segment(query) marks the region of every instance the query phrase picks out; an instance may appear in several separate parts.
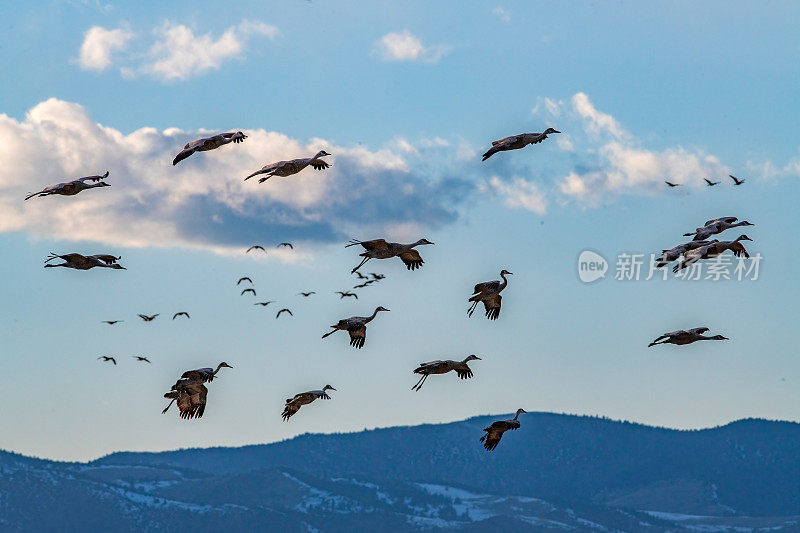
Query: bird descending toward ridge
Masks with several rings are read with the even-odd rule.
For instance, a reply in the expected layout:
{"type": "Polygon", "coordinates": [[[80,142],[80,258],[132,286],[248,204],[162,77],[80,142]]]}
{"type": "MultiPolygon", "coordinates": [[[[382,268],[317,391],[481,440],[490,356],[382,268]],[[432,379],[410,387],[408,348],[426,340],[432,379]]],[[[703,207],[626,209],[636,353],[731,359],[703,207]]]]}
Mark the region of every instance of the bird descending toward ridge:
{"type": "Polygon", "coordinates": [[[508,283],[506,276],[514,274],[504,269],[500,273],[501,281],[497,280],[480,283],[474,286],[473,295],[467,300],[473,304],[468,308],[468,316],[471,317],[479,302],[483,302],[485,309],[487,318],[491,320],[496,320],[499,316],[502,298],[500,294],[506,287],[508,283]]]}
{"type": "Polygon", "coordinates": [[[115,366],[117,365],[116,360],[114,357],[108,356],[102,356],[97,358],[99,359],[97,360],[101,360],[104,362],[110,362],[114,364],[115,366]]]}
{"type": "Polygon", "coordinates": [[[257,295],[255,289],[251,288],[246,288],[241,291],[240,295],[244,295],[244,294],[249,292],[253,294],[255,296],[257,295]]]}
{"type": "Polygon", "coordinates": [[[97,267],[116,269],[126,269],[122,266],[116,262],[122,257],[116,257],[112,255],[102,254],[87,256],[75,253],[60,255],[51,252],[45,262],[45,267],[61,267],[70,268],[78,270],[88,270],[97,267]],[[48,262],[58,258],[66,262],[59,264],[51,264],[48,262]]]}
{"type": "Polygon", "coordinates": [[[275,246],[278,247],[287,247],[291,249],[293,249],[293,247],[292,243],[288,242],[282,242],[275,246]]]}
{"type": "Polygon", "coordinates": [[[188,319],[190,319],[190,315],[186,312],[178,312],[173,315],[172,320],[174,320],[179,316],[184,316],[188,319]]]}
{"type": "Polygon", "coordinates": [[[25,200],[38,196],[41,197],[52,195],[56,195],[73,196],[86,189],[111,186],[102,180],[108,177],[109,173],[107,170],[104,175],[88,176],[67,182],[63,182],[46,188],[36,193],[29,193],[25,200]]]}
{"type": "Polygon", "coordinates": [[[102,322],[109,325],[114,325],[117,323],[125,321],[123,320],[107,320],[102,322]]]}
{"type": "Polygon", "coordinates": [[[415,247],[420,245],[435,244],[423,238],[414,243],[406,244],[388,242],[383,239],[378,239],[367,241],[360,241],[353,239],[345,247],[361,245],[366,251],[358,255],[364,258],[359,265],[352,270],[351,274],[355,272],[370,259],[386,259],[394,257],[400,257],[409,270],[414,270],[420,268],[424,262],[415,247]]]}
{"type": "Polygon", "coordinates": [[[706,327],[699,327],[688,330],[678,330],[666,333],[660,336],[647,346],[650,347],[660,344],[664,344],[669,343],[677,345],[685,345],[704,340],[730,340],[722,335],[711,336],[711,337],[702,334],[710,330],[706,327]]]}
{"type": "Polygon", "coordinates": [[[150,322],[154,320],[159,314],[150,315],[150,316],[142,314],[138,314],[139,317],[146,322],[150,322]]]}
{"type": "Polygon", "coordinates": [[[336,332],[342,330],[348,331],[350,338],[350,345],[359,349],[364,346],[366,335],[366,325],[373,320],[379,311],[390,311],[382,306],[378,306],[373,313],[373,314],[367,317],[353,317],[339,320],[336,325],[331,326],[333,330],[323,335],[323,339],[336,332]]]}
{"type": "Polygon", "coordinates": [[[245,181],[257,175],[264,174],[266,175],[257,181],[261,184],[272,176],[287,177],[296,174],[309,166],[319,171],[329,168],[330,164],[318,158],[332,155],[322,149],[312,157],[282,161],[266,165],[261,169],[251,174],[244,179],[245,181]]]}
{"type": "Polygon", "coordinates": [[[741,180],[732,175],[729,175],[729,179],[730,177],[734,182],[734,186],[739,186],[745,183],[745,179],[741,179],[741,180]]]}
{"type": "Polygon", "coordinates": [[[200,139],[186,144],[181,152],[173,160],[173,166],[179,162],[189,157],[196,152],[213,150],[231,142],[239,144],[248,137],[240,131],[236,132],[232,132],[224,133],[200,139]]]}
{"type": "Polygon", "coordinates": [[[358,295],[354,293],[347,291],[338,291],[334,293],[340,295],[340,299],[342,299],[346,297],[353,297],[358,300],[358,295]]]}
{"type": "Polygon", "coordinates": [[[307,298],[308,297],[312,295],[317,294],[313,291],[309,291],[311,292],[302,292],[297,294],[307,298]]]}
{"type": "Polygon", "coordinates": [[[444,374],[454,370],[460,379],[464,379],[473,378],[473,373],[467,363],[473,360],[481,360],[481,358],[475,355],[470,355],[462,361],[446,360],[439,360],[422,363],[413,371],[416,374],[421,374],[422,376],[416,384],[412,388],[412,390],[419,391],[422,387],[428,376],[434,374],[444,374]]]}
{"type": "Polygon", "coordinates": [[[287,313],[291,316],[293,316],[293,314],[291,310],[287,308],[282,308],[284,309],[279,310],[276,315],[276,319],[278,319],[282,313],[286,312],[287,313]]]}
{"type": "Polygon", "coordinates": [[[241,277],[237,282],[237,286],[243,282],[246,281],[250,283],[251,284],[253,284],[253,281],[248,277],[241,277]]]}
{"type": "Polygon", "coordinates": [[[484,443],[484,448],[488,451],[492,451],[496,448],[500,441],[504,432],[508,430],[515,430],[520,427],[520,423],[518,420],[518,416],[526,412],[525,410],[520,408],[517,411],[513,419],[493,422],[490,426],[483,429],[486,434],[480,438],[480,442],[484,443]]]}
{"type": "Polygon", "coordinates": [[[716,219],[712,219],[705,222],[703,227],[699,227],[694,230],[694,232],[686,233],[683,236],[693,236],[693,240],[697,241],[707,239],[712,236],[720,233],[728,229],[741,226],[752,226],[755,224],[745,221],[737,222],[738,218],[736,217],[721,217],[716,219]]]}
{"type": "Polygon", "coordinates": [[[719,184],[721,182],[713,182],[709,179],[708,178],[704,178],[705,183],[706,181],[707,186],[715,186],[719,184]]]}
{"type": "Polygon", "coordinates": [[[674,183],[665,180],[664,183],[665,183],[671,188],[682,186],[682,184],[674,183]]]}
{"type": "Polygon", "coordinates": [[[211,382],[222,367],[233,368],[228,364],[222,361],[215,370],[211,368],[203,368],[184,372],[179,380],[174,384],[169,392],[164,394],[165,398],[171,399],[170,403],[163,409],[162,414],[167,412],[173,402],[178,401],[179,416],[184,419],[198,418],[202,417],[207,401],[208,388],[202,383],[211,382]]]}
{"type": "Polygon", "coordinates": [[[141,356],[133,356],[131,357],[137,360],[137,362],[142,362],[151,363],[151,362],[147,357],[141,356]]]}
{"type": "Polygon", "coordinates": [[[543,133],[524,133],[511,136],[492,142],[492,147],[482,155],[482,161],[485,161],[497,152],[519,149],[523,148],[530,144],[537,144],[548,138],[548,135],[562,133],[549,126],[543,133]]]}
{"type": "Polygon", "coordinates": [[[266,254],[267,252],[262,246],[258,245],[256,245],[249,247],[246,251],[246,253],[248,253],[253,250],[260,250],[266,254]]]}
{"type": "Polygon", "coordinates": [[[321,390],[317,390],[300,393],[291,398],[287,399],[283,413],[281,415],[284,421],[288,421],[291,416],[298,412],[303,405],[307,405],[318,399],[330,399],[330,396],[325,392],[328,390],[337,390],[330,385],[325,385],[321,390]]]}

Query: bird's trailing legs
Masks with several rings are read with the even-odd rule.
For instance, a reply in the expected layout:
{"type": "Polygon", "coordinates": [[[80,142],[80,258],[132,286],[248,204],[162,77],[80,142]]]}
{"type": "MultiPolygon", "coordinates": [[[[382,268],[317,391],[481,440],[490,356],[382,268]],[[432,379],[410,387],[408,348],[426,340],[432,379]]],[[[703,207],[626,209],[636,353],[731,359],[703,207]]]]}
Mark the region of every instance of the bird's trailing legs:
{"type": "Polygon", "coordinates": [[[424,374],[420,379],[412,388],[412,390],[419,391],[424,383],[428,376],[428,374],[424,374]]]}
{"type": "Polygon", "coordinates": [[[339,329],[335,326],[330,326],[334,329],[333,330],[327,333],[322,336],[323,339],[338,331],[339,329]]]}
{"type": "Polygon", "coordinates": [[[472,303],[472,304],[468,309],[468,317],[471,317],[473,313],[479,302],[480,301],[476,301],[472,303]]]}
{"type": "Polygon", "coordinates": [[[358,266],[351,270],[351,274],[355,273],[358,269],[366,263],[370,258],[368,257],[364,257],[364,258],[358,266]]]}
{"type": "Polygon", "coordinates": [[[176,398],[172,398],[168,405],[162,410],[162,414],[165,414],[174,402],[175,402],[176,398]]]}

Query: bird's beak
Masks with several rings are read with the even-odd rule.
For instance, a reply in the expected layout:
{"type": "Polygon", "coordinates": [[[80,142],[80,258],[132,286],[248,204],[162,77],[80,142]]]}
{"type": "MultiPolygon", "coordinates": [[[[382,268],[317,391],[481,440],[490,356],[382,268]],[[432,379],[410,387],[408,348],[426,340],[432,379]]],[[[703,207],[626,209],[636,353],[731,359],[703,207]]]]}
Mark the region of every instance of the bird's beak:
{"type": "Polygon", "coordinates": [[[555,129],[553,133],[559,133],[559,134],[563,132],[556,130],[555,129]]]}
{"type": "Polygon", "coordinates": [[[511,272],[507,272],[508,275],[513,275],[513,273],[511,272]]]}
{"type": "Polygon", "coordinates": [[[336,391],[338,389],[333,388],[335,387],[330,387],[330,390],[332,390],[336,391]]]}
{"type": "Polygon", "coordinates": [[[483,359],[477,356],[475,356],[474,355],[475,359],[480,360],[481,360],[483,359]]]}

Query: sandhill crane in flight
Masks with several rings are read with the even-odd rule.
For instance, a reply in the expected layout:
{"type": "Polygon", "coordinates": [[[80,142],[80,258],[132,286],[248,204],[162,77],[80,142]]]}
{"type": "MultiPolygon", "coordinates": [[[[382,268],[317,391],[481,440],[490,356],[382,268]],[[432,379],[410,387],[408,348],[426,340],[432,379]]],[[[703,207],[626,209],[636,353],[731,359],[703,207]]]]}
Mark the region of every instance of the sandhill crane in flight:
{"type": "Polygon", "coordinates": [[[240,131],[236,132],[232,132],[224,133],[200,139],[186,144],[181,152],[173,159],[173,166],[179,162],[189,157],[196,152],[207,151],[215,149],[232,142],[238,144],[248,137],[240,131]]]}
{"type": "Polygon", "coordinates": [[[338,291],[334,293],[340,295],[340,299],[342,299],[346,297],[353,297],[358,300],[358,295],[354,293],[347,291],[338,291]]]}
{"type": "Polygon", "coordinates": [[[742,185],[745,181],[745,179],[741,179],[741,180],[732,175],[729,175],[729,179],[730,177],[734,182],[734,186],[738,186],[742,185]]]}
{"type": "Polygon", "coordinates": [[[647,346],[650,347],[660,344],[664,344],[669,343],[677,345],[685,345],[704,340],[729,340],[728,338],[721,335],[708,336],[702,335],[710,329],[706,327],[699,327],[688,330],[679,330],[666,333],[660,336],[647,346]]]}
{"type": "Polygon", "coordinates": [[[254,245],[254,246],[249,247],[246,252],[247,253],[254,250],[259,250],[265,253],[267,253],[267,252],[262,246],[258,245],[254,245]]]}
{"type": "Polygon", "coordinates": [[[673,267],[673,272],[677,272],[702,259],[711,259],[717,257],[722,254],[727,250],[731,250],[735,257],[740,257],[749,258],[750,256],[741,241],[753,241],[746,235],[742,235],[732,241],[719,241],[715,240],[704,246],[688,251],[683,254],[683,260],[673,267]]]}
{"type": "Polygon", "coordinates": [[[94,188],[111,186],[102,180],[108,177],[109,173],[107,170],[104,175],[88,176],[67,182],[63,182],[46,188],[38,192],[29,194],[25,198],[25,200],[35,197],[42,197],[52,195],[57,195],[72,196],[77,194],[84,190],[94,188]]]}
{"type": "Polygon", "coordinates": [[[75,253],[60,255],[51,252],[45,262],[45,267],[62,267],[80,270],[88,270],[97,267],[116,269],[126,269],[122,266],[116,262],[122,257],[116,257],[112,255],[102,254],[87,256],[75,253]],[[66,262],[59,264],[51,264],[48,262],[58,258],[66,262]]]}
{"type": "Polygon", "coordinates": [[[232,368],[233,367],[222,361],[215,370],[211,368],[203,368],[184,372],[181,377],[164,397],[172,400],[162,412],[166,413],[173,402],[178,401],[179,416],[184,419],[199,418],[203,415],[207,399],[208,390],[203,383],[212,381],[222,367],[232,368]]]}
{"type": "Polygon", "coordinates": [[[293,249],[293,247],[292,243],[288,242],[281,242],[283,243],[279,243],[276,247],[287,247],[291,249],[293,249]]]}
{"type": "Polygon", "coordinates": [[[424,262],[415,247],[420,245],[435,244],[423,238],[414,243],[404,244],[388,242],[383,239],[378,239],[367,241],[360,241],[353,239],[345,247],[361,245],[366,251],[358,255],[363,258],[360,264],[350,272],[354,273],[370,259],[386,259],[394,257],[400,257],[410,271],[420,268],[424,262]]]}
{"type": "Polygon", "coordinates": [[[715,186],[719,184],[721,182],[714,182],[707,178],[704,178],[705,183],[706,181],[707,186],[715,186]]]}
{"type": "Polygon", "coordinates": [[[483,302],[485,309],[487,318],[491,320],[496,320],[499,316],[502,298],[500,294],[506,287],[508,283],[506,276],[514,274],[504,269],[500,273],[501,281],[497,280],[476,284],[474,287],[473,295],[467,300],[472,303],[468,310],[468,316],[471,317],[479,302],[483,302]]]}
{"type": "Polygon", "coordinates": [[[312,295],[317,294],[313,291],[309,291],[311,292],[302,292],[297,294],[307,298],[308,297],[312,295]]]}
{"type": "Polygon", "coordinates": [[[473,360],[481,360],[481,358],[475,355],[470,355],[462,361],[446,360],[438,360],[429,362],[421,363],[413,372],[422,376],[416,384],[412,388],[412,390],[419,391],[422,387],[428,376],[434,374],[444,374],[454,370],[460,379],[467,379],[473,377],[473,373],[467,363],[473,360]]]}
{"type": "Polygon", "coordinates": [[[240,295],[244,295],[244,294],[249,292],[256,296],[256,292],[255,289],[251,288],[246,288],[241,291],[240,295]]]}
{"type": "Polygon", "coordinates": [[[264,174],[266,175],[257,181],[261,184],[272,176],[287,177],[298,173],[307,167],[310,166],[316,170],[321,171],[330,167],[330,164],[320,158],[324,156],[328,156],[332,155],[322,149],[312,157],[282,161],[266,165],[261,169],[251,174],[245,178],[245,181],[257,175],[264,174]]]}
{"type": "Polygon", "coordinates": [[[104,362],[110,362],[114,364],[116,367],[117,363],[116,360],[114,357],[108,356],[102,356],[97,358],[99,359],[97,360],[101,360],[104,362]]]}
{"type": "Polygon", "coordinates": [[[139,317],[146,322],[150,322],[154,320],[159,314],[150,315],[150,316],[142,314],[138,314],[139,317]]]}
{"type": "Polygon", "coordinates": [[[259,305],[263,307],[264,307],[270,304],[270,303],[274,303],[274,301],[266,301],[262,302],[257,302],[253,305],[259,305]]]}
{"type": "Polygon", "coordinates": [[[283,413],[281,415],[284,421],[288,421],[291,416],[298,412],[303,405],[307,405],[318,399],[330,399],[330,396],[325,392],[328,390],[337,390],[330,385],[325,385],[322,390],[317,390],[300,393],[291,398],[287,399],[283,413]]]}
{"type": "Polygon", "coordinates": [[[151,363],[151,362],[147,357],[141,356],[132,356],[133,358],[137,360],[137,362],[142,362],[151,363]]]}
{"type": "Polygon", "coordinates": [[[518,416],[526,412],[525,410],[520,408],[517,411],[513,419],[493,422],[490,426],[483,429],[486,434],[480,438],[480,442],[484,442],[483,447],[488,451],[492,451],[496,448],[500,441],[504,432],[510,430],[515,430],[520,427],[520,423],[518,420],[518,416]]]}
{"type": "Polygon", "coordinates": [[[665,180],[664,182],[671,188],[682,186],[682,184],[674,183],[665,180]]]}
{"type": "Polygon", "coordinates": [[[482,155],[482,161],[485,161],[497,152],[519,149],[523,148],[530,144],[536,144],[541,142],[548,138],[548,135],[562,133],[549,126],[543,133],[525,133],[511,136],[492,142],[492,147],[482,155]]]}
{"type": "Polygon", "coordinates": [[[710,241],[706,240],[701,241],[692,241],[674,247],[670,249],[662,250],[662,254],[661,258],[657,259],[655,266],[657,268],[661,268],[678,259],[685,253],[697,248],[713,243],[718,242],[717,240],[710,241]]]}
{"type": "Polygon", "coordinates": [[[703,227],[696,228],[694,232],[684,234],[684,236],[693,236],[693,240],[699,241],[707,239],[712,236],[720,233],[728,229],[741,226],[752,226],[755,224],[745,221],[737,222],[738,218],[736,217],[721,217],[716,219],[712,219],[705,222],[703,227]]]}
{"type": "Polygon", "coordinates": [[[241,277],[237,282],[237,286],[241,284],[242,282],[246,281],[250,283],[251,284],[253,284],[253,282],[250,277],[241,277]]]}
{"type": "Polygon", "coordinates": [[[287,308],[282,308],[284,309],[279,310],[276,315],[276,319],[278,319],[282,313],[286,312],[287,313],[291,316],[293,316],[293,314],[291,310],[287,308]]]}
{"type": "Polygon", "coordinates": [[[105,321],[102,322],[109,325],[113,325],[120,322],[122,322],[125,320],[107,320],[105,321]]]}
{"type": "Polygon", "coordinates": [[[370,280],[369,276],[367,276],[358,271],[353,273],[357,276],[358,279],[368,280],[369,278],[370,280]]]}
{"type": "Polygon", "coordinates": [[[371,284],[376,282],[378,280],[369,280],[361,284],[359,284],[353,287],[353,289],[365,288],[369,286],[371,284]]]}
{"type": "Polygon", "coordinates": [[[186,312],[178,312],[173,315],[172,320],[174,320],[179,316],[184,316],[188,319],[190,319],[190,315],[186,312]]]}
{"type": "Polygon", "coordinates": [[[384,279],[385,279],[386,276],[382,274],[373,273],[369,273],[370,276],[372,276],[372,279],[378,281],[384,279]]]}
{"type": "Polygon", "coordinates": [[[373,320],[379,311],[390,311],[382,306],[378,306],[373,313],[373,314],[367,317],[353,317],[339,320],[336,325],[331,326],[333,330],[323,335],[323,339],[336,332],[342,330],[348,331],[350,338],[350,345],[359,349],[363,347],[366,339],[366,325],[373,320]]]}

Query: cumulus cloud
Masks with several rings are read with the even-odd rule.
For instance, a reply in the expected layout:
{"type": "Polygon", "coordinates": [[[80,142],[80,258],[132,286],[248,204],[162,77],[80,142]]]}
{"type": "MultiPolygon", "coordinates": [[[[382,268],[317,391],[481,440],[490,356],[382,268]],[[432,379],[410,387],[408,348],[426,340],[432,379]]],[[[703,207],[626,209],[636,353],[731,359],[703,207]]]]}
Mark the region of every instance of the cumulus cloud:
{"type": "Polygon", "coordinates": [[[502,21],[507,23],[510,22],[511,18],[510,12],[506,9],[500,6],[496,6],[491,12],[498,17],[502,21]]]}
{"type": "Polygon", "coordinates": [[[373,150],[339,146],[320,138],[305,142],[262,129],[246,131],[249,137],[244,143],[194,155],[173,168],[171,160],[187,141],[212,133],[208,131],[185,132],[175,128],[161,131],[147,126],[128,134],[94,122],[83,106],[51,98],[33,107],[21,122],[0,113],[0,214],[0,232],[23,231],[39,236],[74,241],[91,241],[112,246],[152,246],[197,248],[222,253],[237,252],[254,242],[287,240],[325,242],[344,240],[350,237],[402,236],[416,228],[434,229],[457,219],[457,207],[474,187],[445,168],[426,168],[427,151],[441,148],[418,146],[419,154],[388,149],[373,150]],[[263,184],[243,180],[244,176],[270,162],[295,157],[308,157],[323,148],[334,154],[331,168],[322,172],[306,170],[290,178],[272,178],[263,184]],[[109,188],[86,191],[74,197],[57,196],[21,201],[26,193],[71,178],[100,173],[109,170],[109,188]]]}
{"type": "Polygon", "coordinates": [[[395,32],[386,34],[378,41],[373,45],[373,54],[387,61],[419,61],[431,63],[436,63],[449,51],[448,47],[443,45],[429,46],[425,46],[420,39],[412,34],[407,30],[400,32],[395,32]]]}
{"type": "Polygon", "coordinates": [[[524,209],[542,215],[546,214],[547,203],[545,194],[540,191],[538,186],[533,182],[519,177],[515,177],[510,180],[506,181],[501,180],[498,176],[492,176],[489,181],[481,186],[481,190],[501,196],[508,207],[519,209],[524,209]]]}
{"type": "Polygon", "coordinates": [[[80,49],[78,63],[81,69],[86,70],[102,71],[109,67],[112,63],[112,55],[126,49],[130,40],[133,36],[132,32],[126,29],[120,28],[108,30],[100,26],[94,26],[87,31],[80,49]]]}

